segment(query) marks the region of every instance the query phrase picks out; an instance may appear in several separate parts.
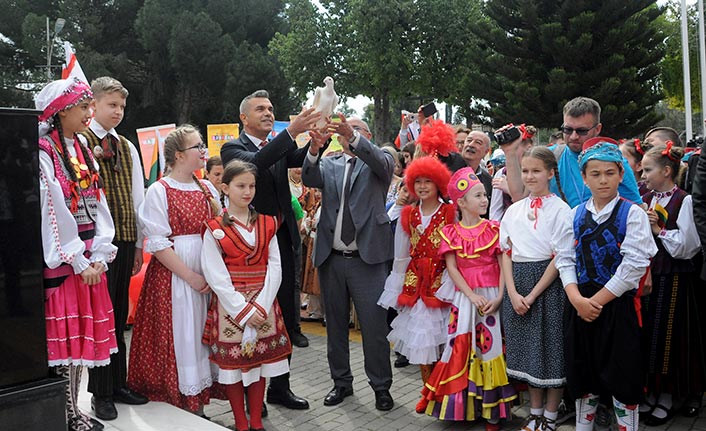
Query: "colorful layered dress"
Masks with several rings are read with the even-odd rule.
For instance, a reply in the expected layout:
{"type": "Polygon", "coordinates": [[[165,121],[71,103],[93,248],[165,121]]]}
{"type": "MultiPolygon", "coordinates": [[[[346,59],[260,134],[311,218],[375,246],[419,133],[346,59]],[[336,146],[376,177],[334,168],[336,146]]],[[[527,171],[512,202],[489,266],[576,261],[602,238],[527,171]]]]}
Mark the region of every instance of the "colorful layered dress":
{"type": "MultiPolygon", "coordinates": [[[[504,356],[500,314],[499,310],[486,315],[475,306],[465,294],[457,288],[450,277],[446,276],[441,288],[436,293],[437,297],[452,304],[444,350],[422,392],[423,399],[427,401],[426,414],[443,420],[470,421],[481,418],[496,419],[511,417],[511,403],[518,395],[508,381],[504,356]]],[[[443,257],[447,253],[455,253],[458,270],[470,288],[477,294],[490,300],[497,299],[499,291],[500,268],[497,259],[499,252],[499,227],[497,223],[483,219],[476,226],[467,227],[458,222],[444,227],[441,234],[443,240],[439,248],[439,255],[443,257]]]]}
{"type": "Polygon", "coordinates": [[[384,290],[377,303],[384,308],[394,307],[399,313],[391,323],[392,329],[387,338],[393,344],[395,351],[407,357],[412,364],[433,364],[438,360],[440,351],[446,341],[446,330],[448,311],[448,303],[437,298],[435,294],[441,285],[442,275],[446,267],[444,259],[437,253],[442,242],[441,229],[454,222],[455,212],[453,205],[441,202],[432,215],[423,216],[419,206],[408,206],[403,209],[395,236],[395,259],[392,272],[387,278],[384,290]]]}
{"type": "Polygon", "coordinates": [[[71,181],[67,169],[75,169],[78,177],[83,172],[88,173],[87,163],[95,163],[88,151],[89,160],[84,160],[79,141],[65,138],[65,145],[72,168],[64,165],[58,134],[54,131],[51,136],[44,136],[39,139],[40,191],[42,219],[42,240],[44,255],[45,316],[49,366],[84,365],[90,367],[106,365],[110,362],[110,355],[117,352],[113,306],[109,295],[105,273],[100,275],[100,282],[90,286],[84,283],[80,274],[94,262],[110,263],[114,258],[117,248],[112,244],[114,228],[104,193],[98,186],[97,178],[84,178],[78,182],[71,181]]]}

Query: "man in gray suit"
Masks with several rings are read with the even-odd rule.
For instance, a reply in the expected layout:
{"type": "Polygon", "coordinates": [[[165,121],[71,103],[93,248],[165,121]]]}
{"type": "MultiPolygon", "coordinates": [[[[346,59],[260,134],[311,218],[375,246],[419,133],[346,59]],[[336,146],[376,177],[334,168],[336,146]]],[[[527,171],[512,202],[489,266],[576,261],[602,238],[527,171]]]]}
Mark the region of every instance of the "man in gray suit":
{"type": "Polygon", "coordinates": [[[388,272],[386,263],[393,258],[393,237],[389,219],[385,209],[385,200],[394,170],[393,156],[370,142],[371,136],[368,126],[360,119],[346,119],[340,114],[341,122],[332,122],[327,125],[328,131],[338,133],[344,154],[322,158],[322,141],[316,133],[303,165],[302,178],[304,185],[322,189],[322,205],[313,257],[314,265],[319,268],[320,283],[323,296],[327,323],[328,360],[334,387],[325,397],[324,404],[330,406],[341,403],[344,398],[353,394],[348,341],[350,302],[351,298],[361,326],[366,374],[374,391],[377,410],[390,410],[394,403],[389,391],[392,381],[389,343],[386,338],[387,332],[386,311],[376,304],[383,289],[388,272]]]}

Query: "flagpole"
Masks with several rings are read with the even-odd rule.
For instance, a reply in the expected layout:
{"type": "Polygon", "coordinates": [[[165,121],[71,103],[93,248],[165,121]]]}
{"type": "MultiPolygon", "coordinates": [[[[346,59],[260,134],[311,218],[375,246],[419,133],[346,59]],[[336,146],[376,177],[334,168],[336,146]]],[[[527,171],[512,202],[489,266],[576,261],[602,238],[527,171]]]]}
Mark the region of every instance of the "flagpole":
{"type": "Polygon", "coordinates": [[[699,40],[700,66],[701,88],[701,113],[702,137],[706,137],[706,40],[704,26],[706,25],[706,21],[704,15],[704,0],[698,0],[698,18],[699,40]]]}
{"type": "Polygon", "coordinates": [[[687,0],[681,0],[681,32],[682,46],[683,68],[683,75],[684,95],[686,122],[686,131],[685,142],[689,142],[693,138],[692,121],[691,90],[690,85],[689,55],[688,44],[688,29],[687,0]]]}

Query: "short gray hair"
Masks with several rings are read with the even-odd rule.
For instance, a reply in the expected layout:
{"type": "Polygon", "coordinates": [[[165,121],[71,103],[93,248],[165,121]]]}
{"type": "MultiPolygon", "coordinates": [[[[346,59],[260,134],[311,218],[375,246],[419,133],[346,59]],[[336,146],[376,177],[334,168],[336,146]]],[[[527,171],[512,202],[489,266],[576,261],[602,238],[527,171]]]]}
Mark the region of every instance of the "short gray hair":
{"type": "Polygon", "coordinates": [[[264,98],[269,99],[269,93],[265,90],[257,90],[243,99],[240,104],[239,109],[240,114],[244,114],[247,108],[247,105],[249,101],[255,98],[264,98]]]}
{"type": "Polygon", "coordinates": [[[574,118],[580,117],[587,114],[593,115],[596,123],[600,123],[601,108],[598,102],[593,99],[585,97],[576,97],[565,104],[563,110],[563,115],[567,115],[574,118]]]}

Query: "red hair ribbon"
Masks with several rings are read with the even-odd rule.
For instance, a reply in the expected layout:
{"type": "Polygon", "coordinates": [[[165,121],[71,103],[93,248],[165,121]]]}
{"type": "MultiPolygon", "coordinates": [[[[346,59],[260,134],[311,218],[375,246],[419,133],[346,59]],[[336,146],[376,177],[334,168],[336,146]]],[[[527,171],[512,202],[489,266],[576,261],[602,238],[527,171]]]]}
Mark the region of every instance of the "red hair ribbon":
{"type": "Polygon", "coordinates": [[[636,150],[638,153],[644,156],[645,152],[641,145],[641,143],[639,139],[635,138],[633,142],[636,150]]]}
{"type": "Polygon", "coordinates": [[[671,161],[676,162],[680,161],[674,157],[671,153],[671,150],[674,144],[671,140],[667,140],[669,141],[666,141],[666,146],[665,150],[663,150],[661,154],[664,156],[668,157],[671,161]]]}
{"type": "Polygon", "coordinates": [[[536,230],[538,218],[538,209],[542,208],[542,197],[531,197],[530,200],[530,208],[533,209],[534,215],[534,229],[536,230]]]}

